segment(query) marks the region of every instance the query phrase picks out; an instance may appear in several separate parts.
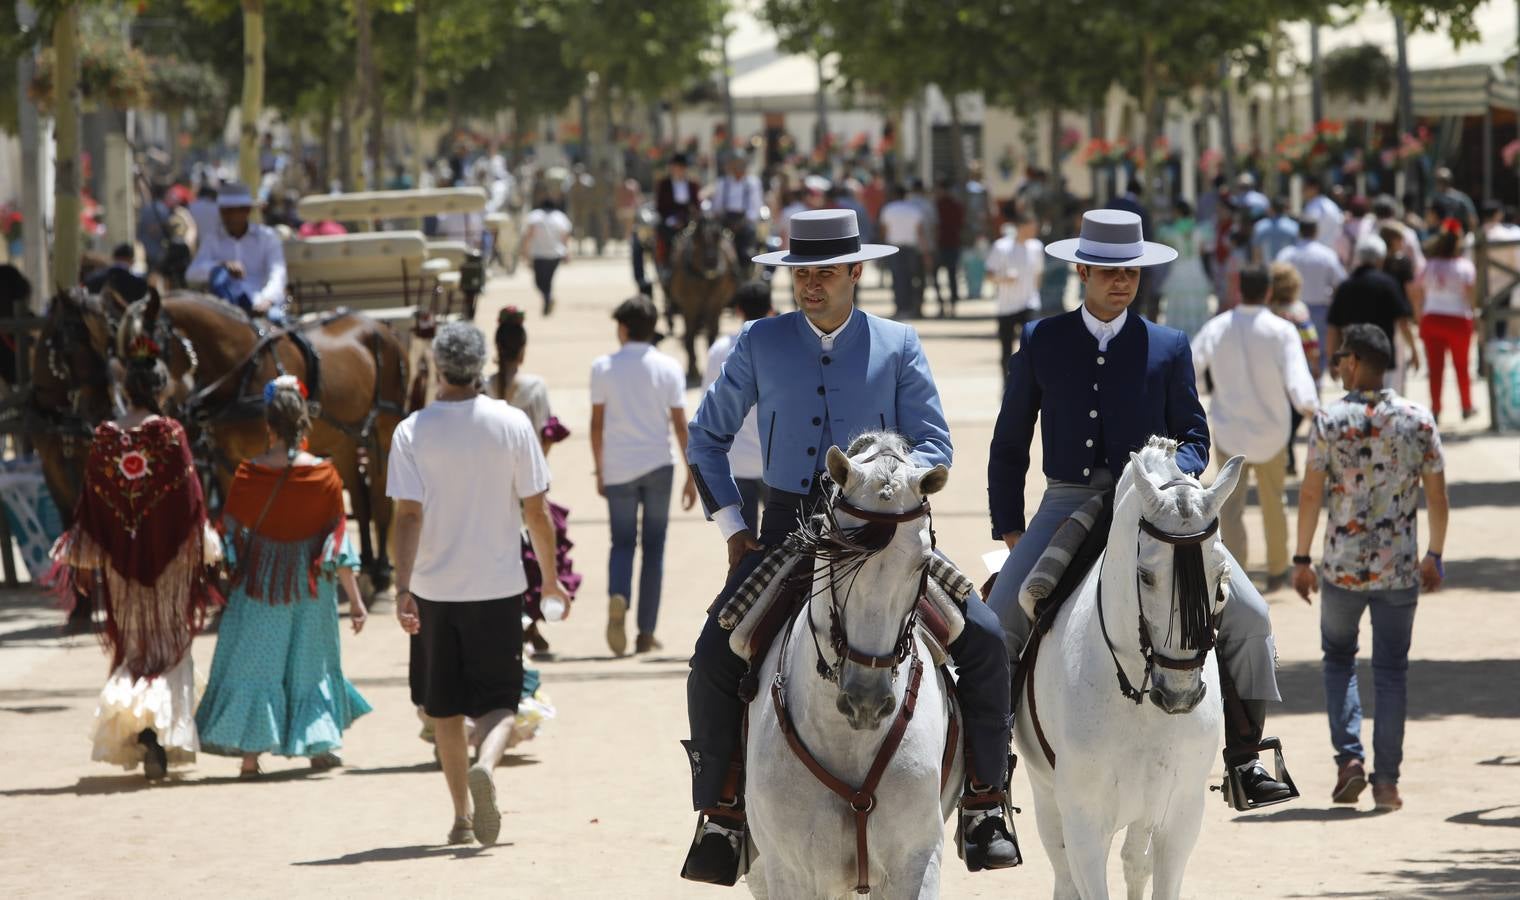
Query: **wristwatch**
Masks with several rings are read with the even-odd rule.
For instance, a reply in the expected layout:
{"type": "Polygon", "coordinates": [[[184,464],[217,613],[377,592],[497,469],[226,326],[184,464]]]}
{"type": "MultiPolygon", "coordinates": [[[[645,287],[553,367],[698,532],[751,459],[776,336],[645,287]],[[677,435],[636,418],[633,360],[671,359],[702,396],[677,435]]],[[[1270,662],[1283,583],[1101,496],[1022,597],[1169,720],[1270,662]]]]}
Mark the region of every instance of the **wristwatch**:
{"type": "Polygon", "coordinates": [[[1312,558],[1307,555],[1294,555],[1292,558],[1292,563],[1296,566],[1302,565],[1304,566],[1308,566],[1312,565],[1312,558]]]}

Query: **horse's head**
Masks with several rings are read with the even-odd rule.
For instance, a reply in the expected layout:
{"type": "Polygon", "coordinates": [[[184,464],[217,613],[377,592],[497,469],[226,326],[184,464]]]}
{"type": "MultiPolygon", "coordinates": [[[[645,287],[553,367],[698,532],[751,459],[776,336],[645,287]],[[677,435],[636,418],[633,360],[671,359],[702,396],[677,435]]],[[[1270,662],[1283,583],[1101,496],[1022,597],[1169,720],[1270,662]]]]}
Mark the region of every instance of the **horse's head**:
{"type": "Polygon", "coordinates": [[[1204,698],[1203,666],[1215,641],[1218,617],[1228,598],[1229,561],[1218,533],[1218,510],[1236,487],[1244,458],[1231,458],[1209,488],[1182,472],[1175,462],[1176,442],[1153,438],[1144,450],[1132,455],[1126,479],[1133,487],[1133,511],[1138,513],[1134,590],[1138,593],[1142,653],[1150,656],[1153,704],[1171,714],[1189,713],[1204,698]]]}
{"type": "Polygon", "coordinates": [[[927,497],[944,487],[949,472],[942,464],[927,470],[910,462],[911,448],[899,434],[877,431],[857,438],[845,453],[834,447],[827,452],[827,469],[838,489],[832,503],[820,558],[829,561],[824,589],[829,604],[830,640],[837,662],[834,669],[840,690],[837,705],[854,729],[873,729],[896,710],[893,682],[898,668],[913,650],[914,611],[923,586],[929,558],[933,550],[927,497]]]}
{"type": "Polygon", "coordinates": [[[691,257],[692,267],[708,277],[715,277],[722,272],[725,261],[725,249],[729,238],[727,232],[718,220],[709,216],[705,216],[695,221],[692,239],[691,257]]]}
{"type": "Polygon", "coordinates": [[[157,289],[150,288],[146,296],[124,307],[114,335],[114,351],[118,358],[125,359],[129,347],[140,337],[147,337],[157,344],[170,375],[171,393],[165,404],[165,412],[177,417],[181,415],[185,400],[194,390],[194,380],[198,359],[189,344],[176,335],[157,289]]]}
{"type": "Polygon", "coordinates": [[[77,289],[56,294],[49,305],[34,352],[32,408],[42,425],[35,438],[50,491],[59,509],[71,512],[80,490],[85,453],[94,427],[113,413],[111,362],[111,324],[102,301],[77,289]]]}

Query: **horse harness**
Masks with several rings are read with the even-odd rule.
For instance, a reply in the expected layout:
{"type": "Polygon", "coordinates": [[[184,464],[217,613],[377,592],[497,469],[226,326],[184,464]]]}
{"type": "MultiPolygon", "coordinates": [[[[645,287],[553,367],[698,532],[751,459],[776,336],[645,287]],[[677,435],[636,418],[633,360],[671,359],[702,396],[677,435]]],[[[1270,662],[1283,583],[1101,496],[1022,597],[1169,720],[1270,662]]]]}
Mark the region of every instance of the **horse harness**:
{"type": "MultiPolygon", "coordinates": [[[[901,743],[916,708],[924,667],[920,655],[914,652],[913,636],[917,623],[918,603],[905,619],[903,632],[891,653],[880,656],[862,653],[849,646],[843,622],[844,606],[839,603],[835,587],[833,561],[829,565],[830,607],[830,645],[837,655],[834,666],[825,663],[811,614],[811,597],[796,613],[808,616],[808,628],[817,650],[817,672],[822,679],[836,683],[845,660],[870,668],[891,668],[895,680],[897,667],[906,659],[911,663],[903,701],[861,785],[856,789],[829,772],[806,747],[796,730],[785,699],[785,662],[793,628],[791,622],[783,629],[776,673],[769,689],[778,724],[792,753],[819,782],[848,804],[854,815],[856,842],[856,894],[870,893],[869,819],[876,806],[876,789],[901,743]]],[[[894,526],[930,515],[927,499],[914,509],[898,514],[879,513],[854,507],[837,492],[827,515],[835,527],[833,540],[845,548],[868,554],[875,551],[850,542],[838,528],[833,514],[837,511],[873,524],[894,526]]],[[[960,727],[952,705],[946,747],[941,770],[941,791],[945,786],[960,727]]],[[[920,576],[919,601],[923,600],[927,582],[927,563],[920,576]]]]}
{"type": "MultiPolygon", "coordinates": [[[[1138,705],[1142,703],[1151,683],[1155,666],[1175,671],[1191,671],[1201,668],[1216,645],[1219,616],[1216,612],[1209,616],[1208,627],[1193,656],[1182,660],[1175,660],[1155,652],[1148,622],[1141,608],[1138,617],[1138,632],[1141,651],[1145,666],[1138,689],[1131,682],[1118,658],[1107,629],[1102,598],[1102,571],[1100,567],[1096,591],[1096,601],[1101,632],[1115,667],[1115,673],[1121,695],[1138,705]]],[[[1031,723],[1042,752],[1052,769],[1056,766],[1055,753],[1039,721],[1034,686],[1034,670],[1043,636],[1059,607],[1047,609],[1040,626],[1034,629],[1019,668],[1019,675],[1029,707],[1031,723]]],[[[1142,517],[1140,521],[1141,530],[1155,539],[1176,547],[1196,547],[1217,533],[1220,521],[1216,518],[1200,531],[1181,535],[1165,532],[1142,517]]],[[[1173,480],[1161,485],[1161,490],[1191,483],[1183,480],[1173,480]]],[[[1019,693],[1017,684],[1013,693],[1016,701],[1019,693]]]]}

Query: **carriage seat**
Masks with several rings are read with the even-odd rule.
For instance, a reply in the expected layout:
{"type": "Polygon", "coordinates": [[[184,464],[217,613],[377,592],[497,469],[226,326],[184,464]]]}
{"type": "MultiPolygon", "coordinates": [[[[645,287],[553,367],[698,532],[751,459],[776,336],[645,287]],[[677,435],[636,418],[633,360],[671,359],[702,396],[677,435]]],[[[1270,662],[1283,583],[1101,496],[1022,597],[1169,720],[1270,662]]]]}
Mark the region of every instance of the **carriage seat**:
{"type": "Polygon", "coordinates": [[[464,241],[450,240],[428,240],[427,245],[428,263],[439,259],[448,262],[451,269],[456,269],[472,253],[469,247],[464,241]]]}
{"type": "Polygon", "coordinates": [[[423,268],[428,255],[426,238],[416,230],[323,236],[287,241],[284,245],[290,293],[296,311],[302,313],[345,306],[366,311],[404,306],[413,307],[424,305],[433,293],[435,278],[423,268]]]}

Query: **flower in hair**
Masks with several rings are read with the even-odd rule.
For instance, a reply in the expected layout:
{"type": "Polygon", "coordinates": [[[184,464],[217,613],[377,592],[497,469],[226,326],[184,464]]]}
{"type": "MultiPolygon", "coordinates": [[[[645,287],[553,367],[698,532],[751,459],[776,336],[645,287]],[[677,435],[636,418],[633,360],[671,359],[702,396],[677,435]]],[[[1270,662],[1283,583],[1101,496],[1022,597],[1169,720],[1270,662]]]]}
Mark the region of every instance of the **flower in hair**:
{"type": "Polygon", "coordinates": [[[1462,232],[1462,224],[1456,217],[1446,217],[1441,224],[1441,231],[1443,232],[1460,236],[1462,232]]]}
{"type": "Polygon", "coordinates": [[[127,350],[127,356],[130,361],[155,361],[161,356],[161,348],[149,337],[145,335],[140,335],[132,341],[127,350]]]}
{"type": "Polygon", "coordinates": [[[271,403],[278,390],[287,389],[293,389],[298,391],[303,399],[308,397],[307,387],[294,375],[286,374],[277,377],[266,383],[263,394],[265,404],[271,403]]]}
{"type": "Polygon", "coordinates": [[[507,306],[499,312],[498,320],[498,324],[521,324],[525,318],[525,313],[520,309],[514,306],[507,306]]]}

